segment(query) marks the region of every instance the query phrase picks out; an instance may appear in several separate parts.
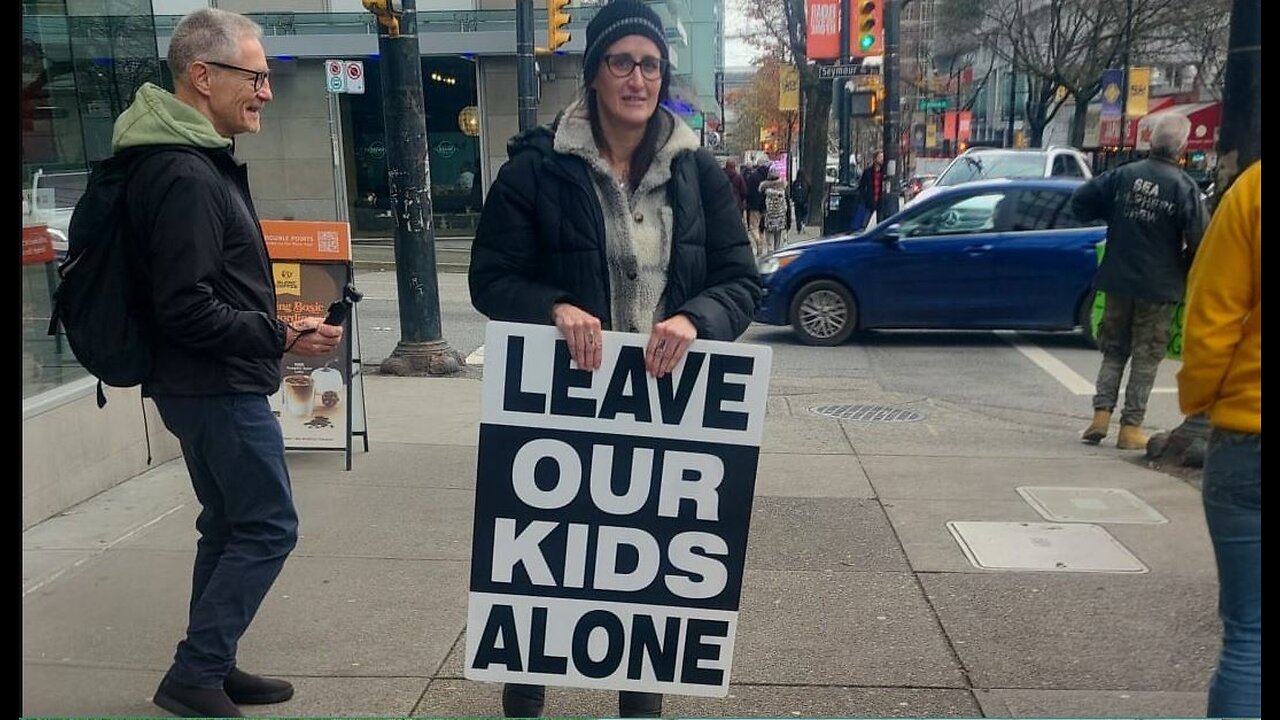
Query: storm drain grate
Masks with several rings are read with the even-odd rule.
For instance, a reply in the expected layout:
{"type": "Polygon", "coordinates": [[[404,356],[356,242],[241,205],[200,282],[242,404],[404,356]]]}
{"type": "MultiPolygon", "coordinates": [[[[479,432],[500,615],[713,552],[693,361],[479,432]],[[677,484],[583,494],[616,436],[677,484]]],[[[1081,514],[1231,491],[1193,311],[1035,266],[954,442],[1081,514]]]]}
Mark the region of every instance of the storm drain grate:
{"type": "Polygon", "coordinates": [[[817,415],[836,419],[869,422],[896,423],[916,422],[924,418],[923,414],[914,410],[881,405],[861,404],[850,405],[846,404],[811,406],[810,412],[817,415]]]}

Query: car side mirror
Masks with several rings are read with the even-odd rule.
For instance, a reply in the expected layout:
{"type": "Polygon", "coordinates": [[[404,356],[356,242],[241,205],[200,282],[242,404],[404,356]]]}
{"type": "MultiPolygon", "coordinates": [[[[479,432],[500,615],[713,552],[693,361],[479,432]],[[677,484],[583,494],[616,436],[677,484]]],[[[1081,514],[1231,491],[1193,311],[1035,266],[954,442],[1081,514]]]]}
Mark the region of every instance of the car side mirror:
{"type": "Polygon", "coordinates": [[[896,223],[887,227],[881,235],[880,239],[887,244],[896,244],[901,241],[902,235],[900,224],[896,223]]]}

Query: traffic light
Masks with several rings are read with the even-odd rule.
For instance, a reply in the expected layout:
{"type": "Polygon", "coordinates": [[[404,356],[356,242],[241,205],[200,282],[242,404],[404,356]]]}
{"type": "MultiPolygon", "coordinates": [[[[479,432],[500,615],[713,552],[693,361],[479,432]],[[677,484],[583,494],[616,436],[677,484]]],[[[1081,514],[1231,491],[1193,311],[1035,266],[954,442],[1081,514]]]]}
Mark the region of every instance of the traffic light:
{"type": "Polygon", "coordinates": [[[855,7],[852,40],[854,47],[850,48],[850,55],[857,58],[884,55],[883,3],[887,0],[855,0],[855,7]]]}
{"type": "Polygon", "coordinates": [[[388,29],[388,34],[392,37],[399,37],[399,19],[402,13],[402,0],[362,0],[363,6],[377,17],[379,23],[388,29]]]}
{"type": "Polygon", "coordinates": [[[571,35],[565,28],[572,18],[565,9],[571,0],[547,0],[548,36],[548,46],[549,51],[555,51],[571,40],[571,35]]]}

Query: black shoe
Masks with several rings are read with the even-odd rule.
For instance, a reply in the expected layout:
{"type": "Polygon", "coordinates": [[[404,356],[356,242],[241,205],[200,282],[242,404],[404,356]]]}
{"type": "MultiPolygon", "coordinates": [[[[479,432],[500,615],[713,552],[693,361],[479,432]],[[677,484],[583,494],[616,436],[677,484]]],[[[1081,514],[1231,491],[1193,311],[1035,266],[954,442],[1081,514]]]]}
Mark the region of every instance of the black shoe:
{"type": "Polygon", "coordinates": [[[284,680],[253,675],[233,667],[224,680],[223,688],[227,696],[236,704],[258,705],[279,703],[291,699],[294,693],[294,689],[290,682],[284,680]]]}
{"type": "Polygon", "coordinates": [[[166,676],[154,694],[153,702],[165,710],[179,717],[203,717],[220,718],[243,717],[239,709],[231,700],[222,688],[203,688],[176,683],[166,676]]]}

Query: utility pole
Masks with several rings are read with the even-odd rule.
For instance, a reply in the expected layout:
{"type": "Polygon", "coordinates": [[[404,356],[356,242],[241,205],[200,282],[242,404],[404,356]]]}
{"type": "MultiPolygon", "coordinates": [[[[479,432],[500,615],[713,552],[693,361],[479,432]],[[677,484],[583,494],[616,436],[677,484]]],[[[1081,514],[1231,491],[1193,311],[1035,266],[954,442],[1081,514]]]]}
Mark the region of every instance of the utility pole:
{"type": "Polygon", "coordinates": [[[1015,129],[1016,101],[1016,68],[1011,60],[1009,68],[1009,115],[1007,123],[1007,142],[1006,147],[1012,148],[1015,143],[1015,129]]]}
{"type": "MultiPolygon", "coordinates": [[[[850,108],[845,79],[838,78],[833,81],[833,100],[837,109],[839,141],[838,181],[840,185],[850,186],[850,169],[849,165],[850,145],[850,108]]],[[[852,0],[842,0],[840,20],[840,63],[851,63],[850,46],[851,42],[852,10],[852,0]]]]}
{"type": "Polygon", "coordinates": [[[518,100],[518,127],[521,132],[534,128],[537,124],[537,80],[534,54],[535,42],[534,13],[533,0],[516,0],[516,33],[518,100]]]}
{"type": "Polygon", "coordinates": [[[400,0],[400,12],[388,11],[385,4],[377,5],[382,12],[365,3],[379,17],[379,47],[390,196],[395,222],[395,254],[401,339],[390,356],[381,364],[381,372],[394,375],[453,374],[465,363],[442,338],[430,190],[423,86],[416,17],[416,0],[400,0]]]}
{"type": "Polygon", "coordinates": [[[899,162],[901,109],[899,81],[899,52],[900,0],[884,0],[884,34],[885,52],[883,64],[883,81],[885,92],[883,143],[885,162],[883,188],[877,214],[877,223],[899,211],[899,162]]]}
{"type": "MultiPolygon", "coordinates": [[[[1129,84],[1130,62],[1130,51],[1132,43],[1132,19],[1133,13],[1132,0],[1126,0],[1125,9],[1126,14],[1122,58],[1122,88],[1121,97],[1122,101],[1120,145],[1123,149],[1127,145],[1129,84]]],[[[1128,149],[1128,156],[1132,159],[1133,149],[1128,149]]]]}

